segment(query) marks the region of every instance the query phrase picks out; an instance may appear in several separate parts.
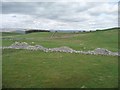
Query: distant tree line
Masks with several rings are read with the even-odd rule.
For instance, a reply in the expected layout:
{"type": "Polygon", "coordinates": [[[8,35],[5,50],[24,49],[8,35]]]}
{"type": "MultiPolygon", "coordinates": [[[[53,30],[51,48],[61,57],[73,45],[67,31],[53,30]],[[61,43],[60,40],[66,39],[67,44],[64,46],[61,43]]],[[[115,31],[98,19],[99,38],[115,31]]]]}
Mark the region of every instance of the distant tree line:
{"type": "MultiPolygon", "coordinates": [[[[98,29],[94,31],[90,30],[88,31],[82,30],[84,31],[73,31],[73,33],[82,33],[80,32],[84,33],[88,32],[86,33],[99,31],[104,31],[116,29],[120,29],[120,27],[113,27],[115,28],[101,29],[103,30],[98,29]]],[[[25,33],[25,34],[29,33],[40,32],[63,32],[61,31],[55,31],[45,30],[33,29],[28,29],[30,30],[26,30],[25,33]]]]}
{"type": "Polygon", "coordinates": [[[27,34],[28,33],[41,32],[51,32],[48,30],[38,30],[32,29],[30,30],[26,30],[25,33],[27,34]]]}

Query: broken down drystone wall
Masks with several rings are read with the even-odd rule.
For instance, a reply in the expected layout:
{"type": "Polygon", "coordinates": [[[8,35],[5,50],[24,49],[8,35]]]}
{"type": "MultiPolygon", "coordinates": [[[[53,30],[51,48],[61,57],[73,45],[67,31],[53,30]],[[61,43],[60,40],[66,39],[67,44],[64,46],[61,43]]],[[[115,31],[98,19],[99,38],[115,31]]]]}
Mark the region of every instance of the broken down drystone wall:
{"type": "Polygon", "coordinates": [[[64,46],[56,48],[46,48],[40,45],[36,45],[34,46],[27,44],[29,43],[23,42],[16,42],[11,45],[12,46],[6,47],[2,47],[2,49],[9,49],[7,48],[16,49],[20,49],[35,50],[41,50],[45,52],[58,52],[73,53],[87,54],[100,55],[105,55],[116,56],[120,56],[120,54],[117,53],[119,52],[112,52],[106,49],[102,48],[96,48],[95,50],[87,51],[82,51],[74,50],[66,46],[64,46]]]}

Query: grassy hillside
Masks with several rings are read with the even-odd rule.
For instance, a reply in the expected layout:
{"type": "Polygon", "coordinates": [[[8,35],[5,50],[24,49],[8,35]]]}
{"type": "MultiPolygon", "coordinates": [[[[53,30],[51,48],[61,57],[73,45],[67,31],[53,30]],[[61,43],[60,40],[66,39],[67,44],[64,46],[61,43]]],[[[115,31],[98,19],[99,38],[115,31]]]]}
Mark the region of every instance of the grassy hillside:
{"type": "Polygon", "coordinates": [[[2,32],[2,36],[11,36],[16,35],[20,35],[20,33],[10,32],[2,32]]]}
{"type": "Polygon", "coordinates": [[[3,40],[3,46],[8,46],[15,42],[15,41],[19,41],[23,42],[24,41],[30,44],[32,43],[30,42],[35,42],[35,44],[39,44],[44,46],[47,47],[51,47],[49,48],[53,47],[68,46],[76,50],[92,50],[96,48],[105,48],[112,51],[118,51],[118,29],[115,29],[111,30],[101,31],[86,33],[55,33],[53,36],[53,33],[47,32],[32,33],[30,34],[15,35],[9,36],[3,35],[4,38],[12,38],[15,40],[3,40]]]}
{"type": "MultiPolygon", "coordinates": [[[[5,49],[7,50],[3,50],[2,55],[2,66],[3,74],[2,72],[3,80],[3,88],[26,88],[24,87],[31,88],[82,88],[80,87],[87,88],[113,88],[118,87],[118,57],[116,56],[112,56],[90,55],[86,55],[71,53],[50,52],[46,53],[41,51],[17,50],[9,49],[5,49]]],[[[46,47],[51,47],[68,46],[74,49],[79,50],[92,50],[99,47],[100,48],[105,48],[112,51],[118,51],[118,31],[117,29],[113,29],[111,30],[101,31],[85,33],[57,33],[53,35],[53,33],[44,32],[40,33],[20,34],[12,34],[14,35],[8,34],[3,34],[3,46],[8,46],[15,42],[16,41],[27,42],[32,45],[38,44],[42,45],[46,47]],[[32,42],[36,43],[32,44],[32,42]]]]}

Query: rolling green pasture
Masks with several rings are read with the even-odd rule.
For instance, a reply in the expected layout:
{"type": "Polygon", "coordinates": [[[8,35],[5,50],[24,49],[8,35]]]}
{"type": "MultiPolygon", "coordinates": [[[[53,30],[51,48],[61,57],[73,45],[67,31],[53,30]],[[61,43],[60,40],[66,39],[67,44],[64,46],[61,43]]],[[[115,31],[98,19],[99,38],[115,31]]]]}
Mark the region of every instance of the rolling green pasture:
{"type": "Polygon", "coordinates": [[[6,88],[32,88],[79,88],[83,87],[88,88],[113,88],[118,87],[118,62],[117,57],[109,56],[89,55],[76,54],[64,53],[54,53],[56,52],[51,53],[47,53],[40,51],[32,51],[18,50],[14,50],[8,49],[10,50],[3,50],[3,87],[6,88]]]}
{"type": "MultiPolygon", "coordinates": [[[[2,52],[2,73],[3,79],[2,77],[3,88],[114,88],[118,87],[118,57],[116,56],[111,56],[91,55],[87,55],[71,53],[49,52],[47,53],[40,51],[18,50],[8,49],[4,49],[2,52]]],[[[117,28],[112,30],[100,31],[94,32],[84,33],[55,33],[54,36],[52,32],[44,32],[25,34],[21,34],[13,33],[15,34],[7,33],[3,33],[2,36],[2,46],[8,46],[15,42],[16,41],[22,42],[26,42],[32,45],[36,45],[37,44],[42,45],[45,47],[50,47],[50,48],[54,47],[67,46],[72,48],[76,50],[92,50],[96,48],[105,48],[112,51],[118,51],[118,32],[117,28]]]]}
{"type": "Polygon", "coordinates": [[[53,33],[47,32],[32,33],[28,34],[24,34],[18,35],[19,34],[9,35],[8,33],[8,36],[3,34],[3,38],[10,38],[14,39],[12,40],[3,39],[2,45],[4,46],[8,46],[15,42],[16,41],[24,42],[24,41],[30,44],[33,44],[30,42],[34,42],[34,44],[44,45],[42,46],[46,47],[51,48],[55,47],[66,46],[70,47],[76,50],[92,50],[98,48],[105,48],[112,51],[118,51],[118,29],[115,29],[106,31],[101,31],[86,33],[56,33],[52,36],[53,33]]]}

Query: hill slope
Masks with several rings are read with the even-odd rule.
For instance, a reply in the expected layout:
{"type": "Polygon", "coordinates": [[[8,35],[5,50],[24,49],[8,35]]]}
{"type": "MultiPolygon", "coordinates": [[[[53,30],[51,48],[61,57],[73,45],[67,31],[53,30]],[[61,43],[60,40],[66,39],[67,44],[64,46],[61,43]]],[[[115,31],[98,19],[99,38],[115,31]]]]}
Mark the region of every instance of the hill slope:
{"type": "MultiPolygon", "coordinates": [[[[118,57],[116,56],[111,56],[91,55],[86,55],[71,53],[50,52],[46,53],[41,51],[19,50],[9,49],[3,49],[2,54],[2,77],[2,82],[3,88],[117,88],[118,86],[118,57]]],[[[56,34],[50,33],[37,33],[25,34],[15,35],[17,34],[11,35],[10,34],[4,35],[3,33],[3,44],[4,46],[8,46],[15,42],[16,41],[27,42],[32,45],[34,41],[34,44],[38,44],[42,45],[46,47],[51,47],[68,46],[77,50],[88,50],[100,47],[101,48],[105,48],[113,51],[117,51],[118,45],[118,31],[117,29],[113,29],[111,30],[101,31],[85,33],[54,33],[56,34]]]]}
{"type": "Polygon", "coordinates": [[[13,34],[7,36],[6,34],[3,34],[3,46],[8,46],[15,42],[15,41],[26,42],[30,44],[32,43],[30,42],[34,42],[34,44],[39,44],[49,48],[54,47],[67,46],[72,48],[76,50],[92,50],[96,48],[105,48],[112,51],[118,51],[118,29],[114,29],[110,30],[100,31],[85,33],[87,32],[79,33],[57,33],[53,34],[52,32],[42,32],[27,34],[21,34],[17,35],[13,34]],[[7,38],[9,39],[4,39],[7,38]],[[9,40],[10,39],[12,40],[9,40]]]}

